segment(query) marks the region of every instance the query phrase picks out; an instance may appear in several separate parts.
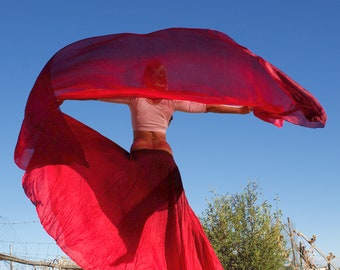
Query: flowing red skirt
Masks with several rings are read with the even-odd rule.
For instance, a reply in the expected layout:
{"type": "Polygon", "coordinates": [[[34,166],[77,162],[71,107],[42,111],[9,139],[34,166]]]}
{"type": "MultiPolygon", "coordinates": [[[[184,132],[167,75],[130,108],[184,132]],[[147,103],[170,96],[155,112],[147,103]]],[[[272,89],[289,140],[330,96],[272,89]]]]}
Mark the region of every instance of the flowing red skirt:
{"type": "Polygon", "coordinates": [[[77,122],[72,122],[71,129],[82,145],[89,165],[88,167],[77,165],[48,165],[26,171],[23,180],[23,185],[27,195],[37,207],[38,214],[45,229],[57,242],[64,252],[70,256],[76,263],[85,269],[133,269],[210,270],[223,269],[206,236],[198,219],[190,207],[184,192],[180,174],[172,156],[165,151],[151,150],[142,150],[129,153],[113,142],[93,130],[77,126],[77,122]]]}

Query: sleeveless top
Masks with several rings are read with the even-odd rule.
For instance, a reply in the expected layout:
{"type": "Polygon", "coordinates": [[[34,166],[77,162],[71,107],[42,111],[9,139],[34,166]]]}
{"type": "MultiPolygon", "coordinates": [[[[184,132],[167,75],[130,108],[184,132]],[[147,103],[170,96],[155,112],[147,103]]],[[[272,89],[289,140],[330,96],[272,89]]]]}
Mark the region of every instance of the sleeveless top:
{"type": "Polygon", "coordinates": [[[193,113],[199,113],[206,112],[206,104],[199,103],[190,101],[174,100],[168,99],[161,99],[159,103],[150,103],[147,98],[123,98],[121,99],[113,99],[114,102],[127,104],[130,108],[131,116],[132,127],[134,131],[145,131],[160,132],[165,133],[167,128],[168,128],[169,122],[174,112],[175,111],[179,111],[193,113]]]}

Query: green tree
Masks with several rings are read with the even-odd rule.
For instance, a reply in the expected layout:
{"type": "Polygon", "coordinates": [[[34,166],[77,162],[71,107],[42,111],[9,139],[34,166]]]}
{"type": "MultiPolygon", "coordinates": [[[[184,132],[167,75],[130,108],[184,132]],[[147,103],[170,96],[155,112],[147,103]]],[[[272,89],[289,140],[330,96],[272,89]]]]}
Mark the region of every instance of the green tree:
{"type": "Polygon", "coordinates": [[[273,214],[271,205],[266,200],[259,204],[258,200],[259,195],[257,182],[249,182],[243,192],[239,194],[222,196],[213,191],[213,197],[207,208],[200,219],[204,229],[216,253],[225,269],[232,270],[273,270],[280,269],[286,260],[287,254],[286,244],[283,235],[283,229],[280,221],[281,211],[276,210],[273,214]]]}

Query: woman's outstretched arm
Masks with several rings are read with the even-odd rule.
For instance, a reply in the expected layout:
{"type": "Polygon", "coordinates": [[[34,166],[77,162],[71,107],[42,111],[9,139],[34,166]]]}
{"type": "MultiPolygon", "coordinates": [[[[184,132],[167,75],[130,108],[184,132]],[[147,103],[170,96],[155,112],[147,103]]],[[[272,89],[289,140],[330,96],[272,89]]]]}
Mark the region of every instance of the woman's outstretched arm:
{"type": "Polygon", "coordinates": [[[223,105],[207,104],[206,106],[206,110],[207,112],[220,113],[239,114],[247,114],[251,112],[252,112],[252,108],[248,106],[237,106],[223,105]]]}

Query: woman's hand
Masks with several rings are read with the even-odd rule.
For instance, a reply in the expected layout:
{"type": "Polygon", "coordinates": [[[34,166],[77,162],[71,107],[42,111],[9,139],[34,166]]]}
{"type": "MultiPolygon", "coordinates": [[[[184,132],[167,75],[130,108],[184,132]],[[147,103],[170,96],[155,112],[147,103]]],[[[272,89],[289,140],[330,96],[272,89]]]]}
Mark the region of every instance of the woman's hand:
{"type": "Polygon", "coordinates": [[[253,111],[253,108],[248,106],[241,106],[243,107],[239,107],[239,113],[242,114],[247,114],[253,111]]]}

